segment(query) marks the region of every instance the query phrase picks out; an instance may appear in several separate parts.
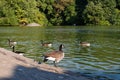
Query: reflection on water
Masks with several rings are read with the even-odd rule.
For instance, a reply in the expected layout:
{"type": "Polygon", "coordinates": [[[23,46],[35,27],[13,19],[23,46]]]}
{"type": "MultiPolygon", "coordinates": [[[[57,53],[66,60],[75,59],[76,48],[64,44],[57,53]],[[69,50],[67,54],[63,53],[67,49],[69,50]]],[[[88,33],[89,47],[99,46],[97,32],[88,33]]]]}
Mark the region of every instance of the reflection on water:
{"type": "MultiPolygon", "coordinates": [[[[19,43],[18,44],[16,47],[17,50],[26,52],[25,53],[25,56],[32,58],[37,57],[37,60],[42,60],[42,54],[58,49],[58,48],[61,43],[65,45],[65,48],[63,49],[65,53],[65,57],[58,65],[67,69],[75,71],[88,76],[91,76],[99,80],[120,80],[120,43],[120,31],[117,29],[111,28],[113,29],[106,29],[102,28],[98,29],[97,28],[95,29],[83,27],[79,28],[77,27],[73,28],[73,27],[68,28],[64,27],[52,28],[36,28],[12,27],[0,27],[0,46],[5,48],[9,50],[11,50],[8,46],[8,44],[7,39],[10,38],[15,40],[19,43]],[[43,40],[47,42],[53,42],[53,47],[50,48],[44,47],[41,46],[41,40],[43,40]],[[79,41],[86,41],[91,43],[91,46],[89,47],[83,47],[79,46],[79,41]]],[[[49,65],[52,62],[48,62],[49,65]]]]}

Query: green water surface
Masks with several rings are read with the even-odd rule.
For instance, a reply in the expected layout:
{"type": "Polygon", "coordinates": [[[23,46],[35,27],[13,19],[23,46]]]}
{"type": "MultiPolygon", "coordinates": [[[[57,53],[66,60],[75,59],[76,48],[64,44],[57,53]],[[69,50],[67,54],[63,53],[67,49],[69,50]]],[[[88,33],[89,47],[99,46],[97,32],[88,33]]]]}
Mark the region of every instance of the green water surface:
{"type": "MultiPolygon", "coordinates": [[[[119,27],[112,26],[114,27],[109,27],[103,26],[105,27],[93,26],[89,27],[85,26],[61,26],[63,27],[57,26],[59,27],[48,27],[44,28],[36,27],[0,27],[0,46],[9,50],[13,50],[8,46],[8,42],[7,39],[9,38],[14,40],[18,42],[18,43],[16,46],[16,50],[19,51],[24,51],[26,57],[33,58],[33,60],[36,56],[36,60],[38,60],[42,61],[43,58],[41,56],[47,52],[53,51],[54,50],[58,50],[59,45],[62,44],[65,46],[63,50],[65,54],[65,58],[58,64],[59,66],[64,68],[70,70],[77,72],[81,74],[93,77],[99,80],[120,80],[120,29],[119,27]],[[53,44],[54,45],[50,48],[44,47],[41,46],[41,40],[45,41],[46,42],[52,42],[53,44]],[[83,47],[79,46],[79,41],[86,41],[91,43],[91,46],[89,47],[83,47]]],[[[47,64],[53,65],[51,61],[50,60],[47,64]]]]}

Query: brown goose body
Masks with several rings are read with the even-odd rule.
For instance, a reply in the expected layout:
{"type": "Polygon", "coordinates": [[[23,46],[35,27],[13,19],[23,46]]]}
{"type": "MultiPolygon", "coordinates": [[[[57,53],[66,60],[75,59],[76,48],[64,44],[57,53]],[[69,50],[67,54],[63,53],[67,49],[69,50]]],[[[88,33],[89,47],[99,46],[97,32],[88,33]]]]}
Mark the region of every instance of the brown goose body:
{"type": "Polygon", "coordinates": [[[53,51],[49,53],[44,54],[44,58],[43,62],[47,62],[46,61],[50,60],[54,62],[54,66],[56,66],[56,63],[60,62],[64,57],[64,52],[62,50],[63,45],[62,44],[59,46],[59,50],[57,51],[53,51]]]}

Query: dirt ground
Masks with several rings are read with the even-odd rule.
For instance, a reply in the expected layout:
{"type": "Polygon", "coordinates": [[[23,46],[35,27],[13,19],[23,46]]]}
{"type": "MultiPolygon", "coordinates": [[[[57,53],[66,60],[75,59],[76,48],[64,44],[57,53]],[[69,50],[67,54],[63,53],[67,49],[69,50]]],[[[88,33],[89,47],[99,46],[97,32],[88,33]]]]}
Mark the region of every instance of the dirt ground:
{"type": "Polygon", "coordinates": [[[17,54],[7,50],[3,48],[0,48],[0,80],[91,80],[93,79],[88,79],[87,77],[79,75],[79,77],[77,74],[77,77],[75,73],[74,75],[74,72],[64,70],[63,68],[57,67],[57,68],[53,66],[48,65],[43,63],[42,64],[38,64],[32,59],[27,58],[23,56],[17,54]]]}

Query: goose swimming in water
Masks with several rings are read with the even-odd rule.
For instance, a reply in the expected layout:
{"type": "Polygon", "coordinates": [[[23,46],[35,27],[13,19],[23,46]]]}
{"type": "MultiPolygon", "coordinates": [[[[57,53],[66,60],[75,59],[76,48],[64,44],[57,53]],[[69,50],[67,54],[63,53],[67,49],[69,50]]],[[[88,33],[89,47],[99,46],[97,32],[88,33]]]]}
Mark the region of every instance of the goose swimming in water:
{"type": "Polygon", "coordinates": [[[90,45],[90,43],[86,42],[80,42],[80,45],[84,47],[89,47],[90,45]]]}
{"type": "Polygon", "coordinates": [[[41,42],[42,46],[47,47],[52,47],[52,43],[50,42],[46,42],[48,43],[43,42],[43,40],[41,40],[41,42]]]}

